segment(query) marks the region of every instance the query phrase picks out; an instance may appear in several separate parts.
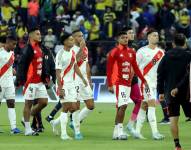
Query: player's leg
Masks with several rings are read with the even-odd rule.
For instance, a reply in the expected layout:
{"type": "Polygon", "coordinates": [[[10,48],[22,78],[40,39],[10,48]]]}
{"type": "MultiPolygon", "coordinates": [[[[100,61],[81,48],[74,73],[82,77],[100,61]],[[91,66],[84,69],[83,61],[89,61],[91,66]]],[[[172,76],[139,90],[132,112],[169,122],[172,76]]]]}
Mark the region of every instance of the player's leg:
{"type": "Polygon", "coordinates": [[[137,121],[137,116],[140,109],[142,100],[141,99],[141,95],[139,87],[140,86],[136,83],[137,84],[132,85],[131,88],[130,98],[132,99],[135,105],[132,112],[131,116],[128,122],[127,127],[128,130],[132,135],[135,131],[134,126],[136,119],[137,121]]]}
{"type": "Polygon", "coordinates": [[[58,102],[51,112],[45,119],[49,122],[54,119],[54,117],[58,111],[62,108],[62,105],[59,100],[58,102]]]}
{"type": "Polygon", "coordinates": [[[68,136],[66,128],[67,127],[68,117],[68,111],[69,111],[71,107],[71,103],[66,101],[63,99],[60,100],[62,104],[62,111],[59,118],[60,118],[61,130],[61,139],[64,140],[68,140],[72,139],[72,138],[68,136]]]}
{"type": "Polygon", "coordinates": [[[161,101],[160,104],[161,105],[164,117],[160,122],[160,124],[169,124],[170,122],[169,121],[168,108],[166,101],[161,101]]]}
{"type": "Polygon", "coordinates": [[[179,130],[178,123],[180,112],[180,104],[175,102],[168,103],[170,104],[168,106],[169,110],[169,114],[170,122],[171,134],[172,134],[175,146],[176,149],[181,148],[180,142],[179,139],[179,130]]]}
{"type": "Polygon", "coordinates": [[[13,87],[9,87],[5,88],[5,94],[4,92],[5,96],[6,101],[7,99],[6,103],[7,101],[8,112],[8,116],[10,123],[11,129],[11,133],[13,134],[17,134],[21,132],[16,126],[16,118],[15,103],[15,88],[13,87]]]}
{"type": "Polygon", "coordinates": [[[87,87],[85,87],[82,85],[79,87],[81,88],[80,91],[80,97],[83,101],[84,99],[84,101],[86,105],[80,112],[80,122],[82,122],[93,110],[95,106],[94,103],[93,96],[93,92],[89,84],[87,87]]]}
{"type": "MultiPolygon", "coordinates": [[[[121,140],[127,140],[127,136],[128,135],[124,134],[123,127],[123,123],[125,115],[125,112],[127,107],[128,101],[130,94],[130,87],[120,85],[116,85],[114,89],[114,91],[116,95],[117,100],[117,104],[118,108],[116,116],[117,131],[118,139],[121,140]]],[[[114,129],[115,131],[115,128],[114,129]]]]}
{"type": "MultiPolygon", "coordinates": [[[[38,127],[37,122],[38,122],[36,116],[37,115],[33,116],[33,118],[31,128],[36,131],[37,129],[37,125],[38,127]]],[[[36,98],[33,102],[33,106],[35,106],[38,102],[38,100],[36,98]]]]}
{"type": "Polygon", "coordinates": [[[141,131],[142,128],[145,121],[146,115],[146,111],[148,107],[148,106],[147,102],[143,101],[141,105],[141,107],[138,114],[137,119],[136,127],[135,132],[135,134],[133,135],[135,138],[142,139],[146,139],[146,138],[142,136],[141,131]]]}
{"type": "Polygon", "coordinates": [[[184,100],[186,101],[181,103],[183,104],[181,104],[183,109],[183,111],[186,117],[187,117],[186,122],[189,121],[191,121],[191,102],[190,104],[189,100],[184,100]]]}

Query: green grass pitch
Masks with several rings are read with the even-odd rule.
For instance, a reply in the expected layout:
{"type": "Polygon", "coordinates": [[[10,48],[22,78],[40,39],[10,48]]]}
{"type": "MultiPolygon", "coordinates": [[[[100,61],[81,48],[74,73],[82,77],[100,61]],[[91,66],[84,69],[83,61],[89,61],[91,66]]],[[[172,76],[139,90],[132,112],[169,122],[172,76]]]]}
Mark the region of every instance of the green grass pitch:
{"type": "MultiPolygon", "coordinates": [[[[7,108],[6,103],[3,103],[0,108],[0,128],[6,132],[0,134],[0,150],[63,150],[125,150],[174,150],[174,144],[171,137],[169,125],[158,125],[159,131],[167,137],[162,141],[155,141],[151,139],[151,133],[149,125],[146,121],[145,123],[142,132],[147,139],[148,140],[136,140],[131,137],[126,141],[115,141],[111,140],[114,125],[115,109],[115,104],[96,104],[96,108],[94,112],[81,124],[81,131],[84,135],[84,139],[80,141],[74,141],[76,140],[68,141],[62,141],[59,136],[53,135],[50,125],[44,120],[45,116],[49,113],[55,104],[51,103],[46,107],[42,114],[43,116],[43,121],[45,128],[45,132],[40,134],[40,136],[36,137],[27,137],[22,134],[18,135],[11,135],[9,123],[7,115],[7,108]]],[[[180,128],[180,141],[184,150],[191,150],[191,122],[185,122],[185,118],[183,112],[181,115],[179,124],[180,128]]],[[[22,115],[23,103],[16,103],[17,121],[17,125],[23,132],[24,130],[20,122],[22,115]]],[[[133,107],[130,105],[127,109],[126,114],[124,126],[127,122],[133,107]]],[[[162,113],[159,105],[157,108],[157,119],[159,122],[162,117],[162,113]]],[[[73,136],[72,129],[68,128],[69,135],[73,136]]]]}

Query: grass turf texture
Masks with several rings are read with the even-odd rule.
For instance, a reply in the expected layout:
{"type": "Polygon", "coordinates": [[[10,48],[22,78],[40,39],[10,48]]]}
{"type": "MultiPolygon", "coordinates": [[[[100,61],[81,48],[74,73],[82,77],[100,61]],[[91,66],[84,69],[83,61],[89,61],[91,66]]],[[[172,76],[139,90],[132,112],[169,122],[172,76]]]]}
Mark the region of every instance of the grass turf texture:
{"type": "MultiPolygon", "coordinates": [[[[29,136],[27,137],[22,134],[18,135],[10,135],[10,128],[7,113],[7,107],[5,102],[0,108],[0,128],[4,130],[4,133],[0,133],[0,150],[58,150],[62,149],[67,150],[125,150],[174,150],[174,144],[171,137],[169,125],[158,125],[160,132],[166,136],[165,140],[159,141],[155,141],[151,139],[151,131],[149,125],[149,123],[145,122],[142,132],[147,139],[148,140],[137,140],[132,138],[134,137],[129,137],[127,141],[115,141],[111,140],[114,125],[115,109],[115,104],[96,104],[96,108],[94,112],[81,124],[81,132],[83,133],[84,139],[80,141],[73,140],[71,141],[62,141],[59,136],[53,135],[51,126],[44,119],[46,116],[52,109],[55,104],[51,103],[46,107],[42,114],[43,116],[43,121],[45,128],[45,132],[40,134],[40,136],[36,137],[29,136]]],[[[179,126],[180,124],[180,141],[184,150],[191,150],[191,122],[185,122],[185,118],[182,112],[180,119],[179,126]]],[[[23,103],[16,103],[17,122],[17,126],[23,131],[25,131],[20,122],[22,115],[23,103]]],[[[125,122],[124,124],[125,126],[131,113],[133,105],[129,105],[126,112],[125,122]]],[[[157,118],[159,122],[162,117],[162,113],[159,105],[157,108],[157,118]]],[[[73,132],[68,127],[69,135],[73,137],[73,132]]],[[[57,116],[60,114],[59,112],[57,116]]]]}

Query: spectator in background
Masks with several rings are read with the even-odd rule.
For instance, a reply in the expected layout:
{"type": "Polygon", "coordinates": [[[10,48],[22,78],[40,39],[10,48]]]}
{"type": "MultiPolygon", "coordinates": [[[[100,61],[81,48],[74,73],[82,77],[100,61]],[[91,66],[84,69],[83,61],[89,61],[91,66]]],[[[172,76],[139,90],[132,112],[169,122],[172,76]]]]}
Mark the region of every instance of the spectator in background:
{"type": "Polygon", "coordinates": [[[22,37],[27,34],[27,30],[26,26],[24,26],[23,22],[19,22],[17,27],[16,28],[16,33],[18,38],[20,39],[24,38],[22,37]]]}
{"type": "Polygon", "coordinates": [[[3,3],[3,5],[1,7],[1,11],[2,19],[6,21],[7,23],[11,18],[12,14],[14,11],[14,9],[10,6],[11,5],[7,3],[3,3]]]}
{"type": "Polygon", "coordinates": [[[102,22],[103,17],[105,10],[105,1],[107,0],[94,0],[96,1],[95,8],[95,12],[97,16],[98,16],[100,21],[102,22]]]}
{"type": "Polygon", "coordinates": [[[50,27],[48,30],[48,34],[44,37],[44,46],[49,49],[53,52],[54,52],[54,48],[56,43],[56,37],[57,36],[53,35],[53,31],[50,27]]]}
{"type": "Polygon", "coordinates": [[[28,26],[32,27],[33,26],[37,26],[38,25],[38,21],[39,9],[39,4],[37,0],[30,0],[30,2],[28,4],[28,24],[29,22],[28,26]]]}
{"type": "Polygon", "coordinates": [[[123,16],[123,4],[124,4],[123,0],[114,0],[114,9],[118,20],[121,20],[123,16]]]}
{"type": "Polygon", "coordinates": [[[52,20],[52,14],[53,16],[52,11],[53,11],[52,8],[53,10],[52,5],[52,1],[50,0],[45,0],[43,6],[43,10],[45,19],[48,20],[52,20]]]}
{"type": "Polygon", "coordinates": [[[184,36],[185,34],[187,38],[190,37],[190,18],[188,10],[185,8],[181,11],[179,18],[178,25],[177,23],[177,28],[179,32],[184,34],[184,36]]]}
{"type": "Polygon", "coordinates": [[[88,39],[91,40],[98,40],[99,38],[99,32],[100,26],[98,17],[95,15],[91,16],[87,21],[85,21],[84,25],[86,30],[88,30],[89,34],[89,35],[88,39]]]}
{"type": "Polygon", "coordinates": [[[80,1],[82,0],[68,0],[68,9],[71,14],[72,14],[76,11],[80,4],[80,1]]]}
{"type": "Polygon", "coordinates": [[[103,48],[102,46],[98,46],[96,49],[96,59],[95,63],[92,67],[92,74],[95,75],[105,75],[106,65],[106,54],[105,56],[103,48]]]}
{"type": "Polygon", "coordinates": [[[28,0],[20,0],[20,5],[19,14],[21,17],[22,21],[26,27],[27,25],[27,10],[28,4],[28,0]]]}
{"type": "Polygon", "coordinates": [[[111,7],[106,7],[106,12],[104,14],[104,19],[103,17],[104,23],[104,31],[107,37],[107,38],[111,39],[114,35],[114,28],[115,24],[114,21],[116,18],[116,16],[114,12],[113,12],[111,7]]]}
{"type": "Polygon", "coordinates": [[[0,26],[0,37],[3,37],[7,35],[8,33],[8,25],[5,20],[2,20],[0,26]]]}

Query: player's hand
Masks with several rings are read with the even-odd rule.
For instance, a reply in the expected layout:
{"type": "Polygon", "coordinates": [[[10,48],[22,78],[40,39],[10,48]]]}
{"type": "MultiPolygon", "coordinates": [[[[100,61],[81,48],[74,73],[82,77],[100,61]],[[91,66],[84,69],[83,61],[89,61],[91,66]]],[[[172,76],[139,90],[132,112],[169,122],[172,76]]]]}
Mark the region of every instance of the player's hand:
{"type": "Polygon", "coordinates": [[[112,93],[114,93],[114,91],[113,86],[109,87],[108,86],[108,91],[112,93]]]}
{"type": "Polygon", "coordinates": [[[88,85],[87,81],[83,78],[82,80],[86,88],[88,85]]]}
{"type": "Polygon", "coordinates": [[[80,42],[80,48],[81,50],[86,47],[86,43],[84,39],[80,42]]]}
{"type": "Polygon", "coordinates": [[[59,98],[63,99],[65,95],[65,93],[64,89],[58,89],[59,98]]]}
{"type": "Polygon", "coordinates": [[[172,97],[176,97],[176,96],[178,92],[178,88],[173,89],[171,91],[171,95],[172,97]]]}
{"type": "Polygon", "coordinates": [[[150,89],[147,82],[145,80],[144,86],[145,84],[145,90],[146,94],[150,94],[150,89]]]}
{"type": "Polygon", "coordinates": [[[164,94],[159,94],[159,101],[164,101],[164,94]]]}

